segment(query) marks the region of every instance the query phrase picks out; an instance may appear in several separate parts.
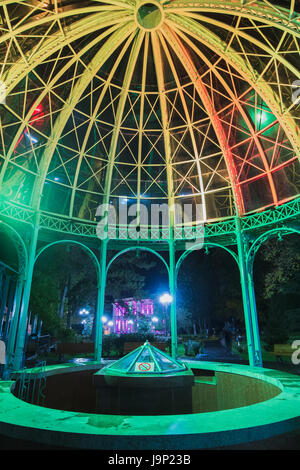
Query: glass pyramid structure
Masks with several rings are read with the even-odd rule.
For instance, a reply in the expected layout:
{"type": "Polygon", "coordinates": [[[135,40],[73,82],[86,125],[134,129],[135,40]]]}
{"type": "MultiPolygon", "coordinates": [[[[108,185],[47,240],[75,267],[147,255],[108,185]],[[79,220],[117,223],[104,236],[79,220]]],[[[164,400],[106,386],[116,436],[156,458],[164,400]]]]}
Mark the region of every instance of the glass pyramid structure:
{"type": "Polygon", "coordinates": [[[144,344],[117,361],[103,368],[101,372],[105,374],[113,375],[118,374],[122,375],[157,374],[168,374],[186,371],[187,367],[179,361],[172,358],[146,341],[144,344]]]}

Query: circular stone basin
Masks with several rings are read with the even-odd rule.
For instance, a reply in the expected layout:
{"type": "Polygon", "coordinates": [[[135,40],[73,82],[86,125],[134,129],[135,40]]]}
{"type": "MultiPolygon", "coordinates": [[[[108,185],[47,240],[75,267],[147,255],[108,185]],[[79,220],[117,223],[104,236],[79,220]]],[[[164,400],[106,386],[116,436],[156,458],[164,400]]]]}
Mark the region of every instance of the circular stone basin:
{"type": "Polygon", "coordinates": [[[136,18],[139,26],[148,31],[157,29],[163,21],[163,11],[159,3],[153,2],[146,2],[141,4],[138,9],[136,13],[136,18]]]}
{"type": "MultiPolygon", "coordinates": [[[[120,410],[115,414],[103,414],[95,413],[95,392],[92,386],[92,377],[100,368],[99,364],[93,363],[73,365],[50,366],[46,368],[45,406],[39,406],[27,403],[17,398],[14,394],[15,382],[0,382],[0,437],[24,440],[36,446],[54,446],[58,448],[113,449],[173,449],[197,449],[233,446],[254,441],[259,441],[292,432],[300,432],[300,377],[283,372],[237,365],[192,361],[185,362],[192,369],[195,381],[192,392],[193,409],[191,413],[175,414],[164,414],[163,410],[158,410],[157,414],[145,416],[137,410],[137,414],[127,414],[125,410],[120,410]]],[[[37,385],[34,368],[28,373],[33,375],[31,383],[37,385]]]]}

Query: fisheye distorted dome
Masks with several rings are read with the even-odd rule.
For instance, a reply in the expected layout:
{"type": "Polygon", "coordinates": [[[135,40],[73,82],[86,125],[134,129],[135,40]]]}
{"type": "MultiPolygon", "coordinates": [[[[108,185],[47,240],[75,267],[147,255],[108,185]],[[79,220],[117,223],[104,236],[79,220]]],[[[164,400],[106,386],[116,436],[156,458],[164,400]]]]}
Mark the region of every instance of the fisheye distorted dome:
{"type": "Polygon", "coordinates": [[[299,194],[299,105],[293,101],[293,87],[299,78],[299,20],[292,1],[242,1],[130,0],[39,2],[41,1],[1,1],[1,77],[7,89],[6,103],[1,105],[1,131],[0,147],[1,193],[12,201],[51,213],[89,221],[94,220],[97,207],[103,202],[137,204],[161,203],[202,204],[202,221],[217,220],[262,209],[283,203],[299,194]]]}

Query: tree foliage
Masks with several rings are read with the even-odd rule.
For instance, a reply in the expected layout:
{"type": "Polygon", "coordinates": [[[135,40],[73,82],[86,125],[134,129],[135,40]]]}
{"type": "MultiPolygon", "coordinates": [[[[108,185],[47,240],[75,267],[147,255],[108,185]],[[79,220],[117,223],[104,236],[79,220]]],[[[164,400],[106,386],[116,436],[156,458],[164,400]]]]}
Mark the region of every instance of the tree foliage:
{"type": "Polygon", "coordinates": [[[261,299],[258,298],[258,306],[265,307],[259,310],[259,314],[262,316],[261,323],[263,327],[263,337],[265,341],[270,347],[277,343],[284,343],[290,338],[300,336],[300,292],[299,288],[300,284],[300,236],[290,236],[282,239],[271,239],[262,246],[260,256],[260,262],[259,266],[263,266],[263,279],[261,291],[261,299]]]}

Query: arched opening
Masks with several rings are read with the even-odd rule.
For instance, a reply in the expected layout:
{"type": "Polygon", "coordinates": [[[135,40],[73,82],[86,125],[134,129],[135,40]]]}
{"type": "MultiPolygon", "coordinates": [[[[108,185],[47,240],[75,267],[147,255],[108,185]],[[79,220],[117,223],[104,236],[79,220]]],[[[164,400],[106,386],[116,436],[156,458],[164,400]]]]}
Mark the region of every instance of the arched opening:
{"type": "Polygon", "coordinates": [[[5,363],[9,363],[10,359],[10,349],[14,346],[17,322],[23,287],[23,279],[27,264],[27,251],[24,243],[21,237],[17,231],[2,221],[0,224],[0,338],[4,343],[4,347],[5,354],[2,359],[0,367],[0,377],[3,377],[5,365],[3,362],[5,356],[5,363]]]}
{"type": "Polygon", "coordinates": [[[215,243],[208,243],[198,249],[183,252],[177,263],[177,315],[179,336],[182,346],[181,352],[199,359],[220,362],[242,362],[247,360],[247,349],[243,358],[238,350],[237,337],[246,336],[245,329],[245,322],[240,279],[240,273],[237,254],[233,251],[232,247],[224,247],[215,243]]]}
{"type": "Polygon", "coordinates": [[[249,254],[249,269],[253,271],[253,276],[257,310],[257,316],[262,348],[262,356],[264,367],[275,368],[283,368],[295,373],[297,364],[297,358],[293,359],[293,353],[297,348],[295,341],[300,340],[300,312],[299,308],[300,302],[299,288],[300,272],[299,256],[300,248],[300,233],[298,229],[280,227],[269,231],[258,237],[252,245],[249,254]]]}
{"type": "Polygon", "coordinates": [[[13,314],[14,300],[19,273],[19,271],[22,267],[19,266],[19,260],[18,251],[13,239],[11,238],[9,230],[0,231],[0,338],[7,344],[11,321],[13,314]]]}
{"type": "Polygon", "coordinates": [[[25,347],[27,364],[40,360],[46,359],[48,363],[70,359],[84,351],[83,355],[92,358],[95,345],[95,338],[97,302],[99,275],[99,264],[95,253],[84,244],[70,240],[62,240],[40,247],[36,256],[30,298],[27,321],[25,347]],[[85,343],[85,347],[75,345],[85,343]]]}
{"type": "Polygon", "coordinates": [[[169,350],[170,328],[169,310],[160,302],[161,296],[169,290],[168,265],[164,257],[153,249],[138,246],[125,249],[119,252],[109,252],[110,257],[106,270],[107,276],[104,309],[105,320],[103,342],[103,357],[110,357],[120,356],[148,340],[169,350]]]}

